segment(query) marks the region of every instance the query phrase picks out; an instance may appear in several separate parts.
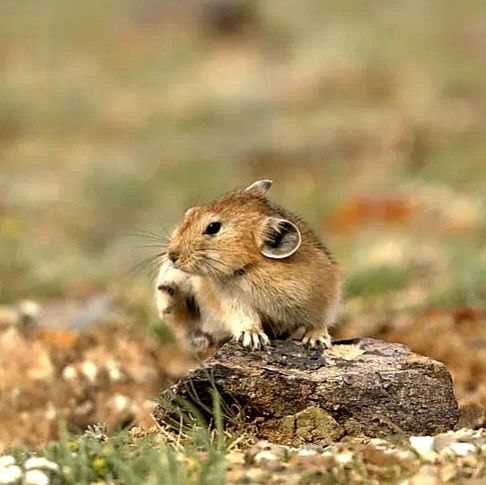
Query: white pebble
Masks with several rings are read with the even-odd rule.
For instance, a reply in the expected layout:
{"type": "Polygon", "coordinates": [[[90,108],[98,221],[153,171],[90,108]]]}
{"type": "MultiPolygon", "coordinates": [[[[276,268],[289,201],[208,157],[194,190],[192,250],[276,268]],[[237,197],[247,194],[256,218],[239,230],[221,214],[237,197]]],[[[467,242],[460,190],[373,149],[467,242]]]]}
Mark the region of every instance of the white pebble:
{"type": "Polygon", "coordinates": [[[122,412],[129,408],[130,403],[129,398],[121,394],[117,393],[112,399],[112,404],[116,412],[122,412]]]}
{"type": "Polygon", "coordinates": [[[21,479],[22,475],[22,471],[19,466],[15,465],[11,465],[4,468],[0,469],[0,484],[4,485],[9,484],[17,483],[21,479]]]}
{"type": "Polygon", "coordinates": [[[29,470],[30,469],[35,469],[42,468],[58,472],[59,468],[58,464],[47,459],[42,457],[30,457],[24,464],[25,469],[29,470]]]}
{"type": "Polygon", "coordinates": [[[94,383],[96,380],[98,373],[98,369],[97,365],[93,362],[89,360],[85,360],[81,365],[81,370],[84,375],[90,382],[94,383]]]}
{"type": "Polygon", "coordinates": [[[65,367],[62,372],[62,375],[64,379],[70,381],[76,379],[78,374],[76,368],[71,365],[69,365],[65,367]]]}
{"type": "Polygon", "coordinates": [[[259,463],[265,460],[272,461],[274,461],[278,459],[278,458],[275,454],[270,451],[266,450],[261,450],[255,455],[254,459],[255,463],[259,463]]]}
{"type": "Polygon", "coordinates": [[[412,449],[421,456],[424,456],[430,453],[433,449],[434,438],[430,436],[411,436],[409,439],[412,449]]]}
{"type": "Polygon", "coordinates": [[[317,454],[317,453],[315,450],[311,449],[300,449],[298,453],[299,456],[313,456],[317,454]]]}
{"type": "Polygon", "coordinates": [[[345,465],[351,462],[353,458],[353,454],[349,452],[345,452],[345,453],[336,454],[335,459],[339,464],[344,465],[345,465]]]}
{"type": "Polygon", "coordinates": [[[24,485],[48,485],[49,483],[49,478],[43,471],[34,469],[36,470],[30,470],[25,473],[24,481],[24,485]]]}
{"type": "Polygon", "coordinates": [[[113,360],[109,360],[106,364],[105,367],[107,371],[108,375],[109,378],[111,382],[119,382],[123,380],[124,376],[119,364],[113,360]]]}
{"type": "Polygon", "coordinates": [[[0,469],[10,466],[15,464],[15,459],[13,456],[9,455],[3,455],[5,456],[0,456],[0,469]]]}
{"type": "Polygon", "coordinates": [[[475,453],[477,450],[476,446],[470,443],[456,442],[458,443],[453,443],[448,447],[458,456],[463,457],[471,453],[475,453]]]}

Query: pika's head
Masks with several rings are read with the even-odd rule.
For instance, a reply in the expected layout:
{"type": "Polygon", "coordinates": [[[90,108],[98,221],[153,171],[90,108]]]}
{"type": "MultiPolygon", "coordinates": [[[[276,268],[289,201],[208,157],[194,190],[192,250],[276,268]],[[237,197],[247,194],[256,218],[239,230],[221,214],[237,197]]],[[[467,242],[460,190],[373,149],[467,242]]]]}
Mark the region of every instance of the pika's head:
{"type": "Polygon", "coordinates": [[[301,234],[296,224],[280,216],[277,209],[269,203],[266,196],[272,185],[272,181],[262,180],[254,183],[245,189],[234,191],[206,205],[193,207],[187,210],[181,222],[171,236],[168,247],[168,257],[178,269],[188,273],[205,276],[222,277],[234,275],[252,265],[257,264],[269,259],[283,259],[291,257],[299,248],[301,243],[301,234]]]}

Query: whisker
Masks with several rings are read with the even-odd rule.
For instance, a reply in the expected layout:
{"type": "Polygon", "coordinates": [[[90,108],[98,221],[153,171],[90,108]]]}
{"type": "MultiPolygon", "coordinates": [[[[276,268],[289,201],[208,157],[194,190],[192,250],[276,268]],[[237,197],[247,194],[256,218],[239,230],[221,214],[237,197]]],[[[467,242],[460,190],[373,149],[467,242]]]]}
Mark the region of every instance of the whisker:
{"type": "Polygon", "coordinates": [[[200,253],[196,255],[200,258],[202,264],[203,264],[208,268],[212,269],[216,271],[225,271],[228,267],[225,263],[213,257],[206,254],[202,254],[200,253]]]}
{"type": "Polygon", "coordinates": [[[139,245],[135,246],[136,249],[151,248],[153,248],[166,249],[167,245],[161,244],[142,244],[144,245],[139,245]]]}
{"type": "Polygon", "coordinates": [[[141,239],[153,240],[154,241],[167,242],[170,237],[168,234],[160,234],[154,233],[147,231],[139,231],[141,232],[129,234],[128,236],[135,237],[137,237],[141,239]]]}
{"type": "Polygon", "coordinates": [[[164,251],[148,257],[137,263],[130,268],[127,272],[127,274],[133,274],[138,275],[149,267],[150,271],[150,274],[157,270],[160,265],[164,260],[166,256],[166,252],[164,251]]]}

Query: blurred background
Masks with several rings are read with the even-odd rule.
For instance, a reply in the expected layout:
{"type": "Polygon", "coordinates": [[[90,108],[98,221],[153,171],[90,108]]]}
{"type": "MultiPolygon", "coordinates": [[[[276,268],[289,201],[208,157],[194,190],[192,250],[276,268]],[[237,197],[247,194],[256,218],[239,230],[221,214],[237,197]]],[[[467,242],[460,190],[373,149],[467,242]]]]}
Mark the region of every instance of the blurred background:
{"type": "Polygon", "coordinates": [[[486,2],[479,0],[366,0],[284,0],[259,2],[250,0],[107,0],[86,3],[67,0],[2,0],[0,8],[0,432],[0,450],[13,443],[35,445],[56,437],[60,420],[71,430],[82,430],[89,424],[105,420],[111,429],[130,425],[151,426],[150,413],[158,391],[189,364],[153,308],[150,257],[158,252],[156,236],[171,228],[186,208],[263,177],[274,180],[271,198],[305,217],[333,249],[346,275],[346,298],[335,337],[373,336],[401,342],[450,365],[458,398],[476,424],[483,419],[486,402],[486,2]]]}

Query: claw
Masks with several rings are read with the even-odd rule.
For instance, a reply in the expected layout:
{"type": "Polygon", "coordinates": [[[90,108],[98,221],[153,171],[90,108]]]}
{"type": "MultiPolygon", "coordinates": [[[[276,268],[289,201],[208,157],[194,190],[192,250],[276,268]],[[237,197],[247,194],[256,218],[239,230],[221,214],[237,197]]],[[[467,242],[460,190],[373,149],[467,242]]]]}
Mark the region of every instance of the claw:
{"type": "Polygon", "coordinates": [[[320,330],[308,330],[305,334],[302,339],[302,344],[307,347],[314,348],[328,349],[331,348],[331,338],[326,328],[324,331],[320,330]]]}
{"type": "Polygon", "coordinates": [[[242,331],[238,338],[236,340],[241,343],[243,347],[252,350],[258,350],[266,347],[270,343],[268,336],[263,332],[257,332],[248,330],[246,331],[242,331]]]}

